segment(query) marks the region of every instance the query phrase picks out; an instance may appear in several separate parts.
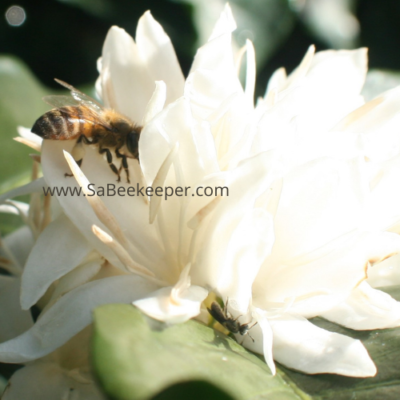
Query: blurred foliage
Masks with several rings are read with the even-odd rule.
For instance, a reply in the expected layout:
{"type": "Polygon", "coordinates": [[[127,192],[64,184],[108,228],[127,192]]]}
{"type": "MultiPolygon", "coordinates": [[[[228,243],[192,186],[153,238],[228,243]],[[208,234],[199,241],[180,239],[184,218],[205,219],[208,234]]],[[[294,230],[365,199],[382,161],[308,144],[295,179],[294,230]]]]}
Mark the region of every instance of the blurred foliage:
{"type": "Polygon", "coordinates": [[[34,121],[49,108],[41,99],[47,92],[32,74],[28,68],[21,61],[14,57],[0,56],[0,132],[1,143],[0,152],[0,193],[18,184],[25,183],[28,181],[32,164],[32,160],[28,155],[36,152],[23,145],[12,140],[18,135],[16,126],[21,125],[29,127],[33,125],[34,121]]]}
{"type": "MultiPolygon", "coordinates": [[[[195,382],[204,381],[217,387],[211,391],[222,391],[236,400],[253,398],[275,400],[306,400],[310,398],[294,386],[288,385],[280,375],[273,376],[265,362],[239,345],[236,341],[221,333],[192,320],[185,323],[168,327],[156,321],[148,319],[137,309],[131,305],[119,304],[109,304],[97,308],[94,313],[93,359],[95,371],[106,393],[118,400],[137,400],[148,399],[163,390],[179,382],[195,382]]],[[[186,390],[191,391],[190,386],[174,388],[176,399],[188,399],[186,390]]]]}
{"type": "Polygon", "coordinates": [[[0,394],[1,392],[2,394],[5,389],[7,385],[7,379],[5,379],[1,374],[0,377],[0,394]]]}
{"type": "Polygon", "coordinates": [[[370,100],[387,90],[388,90],[400,85],[400,72],[379,70],[370,70],[367,76],[365,84],[363,88],[362,93],[366,101],[370,100]]]}
{"type": "MultiPolygon", "coordinates": [[[[78,86],[89,82],[93,83],[97,76],[96,65],[106,33],[111,25],[120,25],[134,37],[138,19],[149,8],[171,38],[185,74],[189,71],[192,59],[197,45],[204,43],[226,0],[153,0],[141,1],[135,0],[22,0],[18,1],[0,0],[0,11],[3,15],[12,4],[18,4],[26,10],[26,21],[19,28],[8,25],[5,18],[0,18],[0,53],[10,53],[21,58],[44,84],[56,88],[53,78],[57,77],[78,86]]],[[[268,78],[277,67],[285,66],[290,71],[298,64],[309,45],[313,43],[317,45],[317,49],[364,46],[369,47],[372,68],[400,70],[400,54],[398,50],[400,43],[400,2],[396,0],[387,0],[380,2],[373,0],[231,0],[231,4],[238,26],[235,38],[241,46],[247,37],[255,42],[259,71],[258,94],[263,93],[268,78]]]]}

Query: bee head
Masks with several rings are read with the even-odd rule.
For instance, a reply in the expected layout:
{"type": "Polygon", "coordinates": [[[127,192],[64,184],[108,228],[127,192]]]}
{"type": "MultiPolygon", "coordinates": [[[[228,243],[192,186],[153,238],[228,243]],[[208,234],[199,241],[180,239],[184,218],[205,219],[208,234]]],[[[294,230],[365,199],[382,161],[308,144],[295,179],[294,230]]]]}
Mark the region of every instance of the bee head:
{"type": "Polygon", "coordinates": [[[248,332],[249,328],[249,325],[247,324],[244,324],[240,325],[239,329],[239,333],[242,335],[244,335],[248,332]]]}
{"type": "Polygon", "coordinates": [[[138,146],[140,131],[136,129],[133,129],[133,130],[129,132],[126,138],[126,145],[128,149],[128,150],[135,158],[139,159],[138,148],[138,146]]]}

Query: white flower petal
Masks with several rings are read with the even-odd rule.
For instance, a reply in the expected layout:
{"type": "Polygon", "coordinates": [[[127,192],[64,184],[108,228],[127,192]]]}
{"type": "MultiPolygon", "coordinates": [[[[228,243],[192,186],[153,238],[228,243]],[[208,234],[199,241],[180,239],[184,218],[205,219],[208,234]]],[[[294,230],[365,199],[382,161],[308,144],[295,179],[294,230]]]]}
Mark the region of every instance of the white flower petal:
{"type": "Polygon", "coordinates": [[[148,10],[139,20],[136,33],[136,37],[137,47],[141,57],[146,64],[147,69],[154,81],[163,80],[167,86],[167,91],[166,104],[171,103],[183,95],[184,81],[184,77],[182,72],[171,41],[164,31],[162,27],[153,17],[148,10]]]}
{"type": "Polygon", "coordinates": [[[370,268],[368,270],[368,277],[367,281],[372,287],[376,287],[395,286],[400,285],[400,254],[397,254],[382,261],[382,262],[375,264],[370,268]]]}
{"type": "MultiPolygon", "coordinates": [[[[34,240],[32,232],[26,225],[16,230],[10,234],[6,236],[3,240],[8,249],[20,266],[24,266],[34,244],[34,240]]],[[[1,248],[0,251],[1,254],[1,248]]]]}
{"type": "MultiPolygon", "coordinates": [[[[94,277],[99,272],[101,268],[101,264],[100,259],[96,261],[91,261],[83,264],[77,267],[62,277],[59,281],[53,293],[50,302],[56,301],[62,296],[68,292],[86,283],[94,277]]],[[[45,307],[48,308],[48,303],[45,307]]]]}
{"type": "Polygon", "coordinates": [[[12,376],[8,386],[2,397],[3,400],[22,400],[26,399],[33,400],[42,400],[46,399],[51,400],[75,399],[96,400],[105,400],[105,398],[92,379],[83,382],[76,379],[59,365],[54,362],[39,361],[31,364],[19,370],[12,376]]]}
{"type": "Polygon", "coordinates": [[[32,142],[35,143],[40,149],[41,143],[42,145],[43,138],[31,132],[32,131],[28,128],[22,127],[23,126],[18,126],[17,128],[19,135],[23,138],[27,139],[32,142]]]}
{"type": "Polygon", "coordinates": [[[209,41],[213,40],[218,37],[224,35],[228,32],[233,32],[237,28],[235,20],[233,16],[232,11],[230,6],[227,2],[222,12],[213,29],[213,31],[209,39],[209,41]]]}
{"type": "MultiPolygon", "coordinates": [[[[165,271],[163,253],[159,244],[154,227],[148,224],[148,206],[141,195],[137,194],[136,189],[143,186],[140,169],[136,160],[128,160],[133,185],[122,182],[117,184],[115,175],[110,169],[107,163],[99,153],[97,149],[86,145],[82,168],[83,173],[94,186],[92,188],[98,192],[103,188],[103,195],[99,195],[106,208],[114,216],[129,242],[135,244],[129,248],[132,257],[138,264],[159,270],[161,276],[165,271]],[[128,196],[127,191],[132,185],[135,190],[135,196],[128,196]],[[121,196],[117,195],[117,190],[122,187],[125,193],[121,196]],[[108,187],[115,191],[107,195],[108,187]],[[136,212],[127,212],[127,203],[129,204],[128,208],[136,212]],[[131,228],[135,226],[141,226],[140,230],[131,228]]],[[[93,225],[99,226],[103,231],[109,231],[100,221],[84,196],[61,195],[57,197],[65,213],[95,249],[114,265],[122,269],[125,269],[114,253],[93,234],[92,229],[93,225]]],[[[46,179],[51,187],[80,188],[75,179],[64,177],[65,172],[70,171],[63,155],[64,149],[70,152],[74,143],[57,141],[45,141],[43,145],[42,165],[46,179]]]]}
{"type": "Polygon", "coordinates": [[[102,86],[102,93],[103,99],[108,107],[114,108],[134,121],[142,121],[147,104],[150,99],[155,87],[154,81],[159,79],[153,79],[147,68],[146,62],[142,58],[136,44],[130,35],[122,29],[115,26],[109,30],[103,47],[102,58],[102,67],[103,69],[99,78],[102,86]]]}
{"type": "Polygon", "coordinates": [[[85,284],[73,290],[62,297],[37,320],[34,326],[16,338],[0,344],[0,362],[24,363],[47,355],[65,343],[89,324],[92,319],[92,311],[100,305],[112,303],[131,303],[136,299],[141,298],[157,289],[157,285],[139,277],[126,275],[102,279],[85,284]]]}
{"type": "Polygon", "coordinates": [[[78,229],[73,225],[65,215],[62,215],[47,226],[36,242],[28,258],[22,277],[22,289],[21,300],[22,308],[26,310],[33,306],[44,294],[52,283],[72,270],[79,265],[88,254],[92,251],[92,247],[80,233],[78,229]]]}
{"type": "Polygon", "coordinates": [[[0,197],[0,204],[5,202],[6,200],[11,199],[15,197],[34,193],[43,193],[43,188],[46,188],[46,183],[43,177],[41,177],[29,183],[11,190],[2,194],[0,197]]]}
{"type": "Polygon", "coordinates": [[[308,163],[291,171],[283,179],[283,185],[278,209],[275,220],[277,241],[274,247],[274,252],[281,252],[283,259],[289,259],[294,256],[308,252],[323,246],[331,240],[355,229],[358,225],[362,215],[362,207],[367,195],[367,184],[363,175],[363,171],[357,159],[348,161],[329,158],[322,158],[308,163]]]}
{"type": "Polygon", "coordinates": [[[192,267],[193,281],[201,285],[207,284],[214,288],[219,287],[219,283],[222,282],[222,272],[226,263],[227,251],[230,240],[230,235],[226,235],[226,232],[231,232],[236,229],[245,212],[253,208],[255,199],[263,193],[272,183],[276,176],[276,170],[273,162],[275,154],[262,153],[244,161],[234,170],[228,175],[229,177],[226,181],[226,185],[229,189],[229,196],[223,197],[216,206],[209,224],[205,228],[198,237],[198,241],[201,245],[192,267]]]}
{"type": "Polygon", "coordinates": [[[399,154],[400,148],[400,142],[399,135],[396,134],[396,130],[399,123],[399,119],[398,110],[400,106],[400,88],[396,88],[386,92],[357,109],[343,119],[334,129],[349,133],[351,132],[360,133],[363,147],[366,155],[370,160],[383,161],[399,154]]]}
{"type": "Polygon", "coordinates": [[[322,317],[349,328],[357,330],[382,329],[396,327],[400,325],[400,303],[384,292],[371,288],[367,282],[362,282],[358,287],[354,289],[349,297],[345,301],[329,311],[321,315],[322,317]]]}
{"type": "Polygon", "coordinates": [[[208,42],[197,51],[189,76],[186,81],[185,86],[185,96],[190,100],[193,114],[199,121],[205,119],[227,98],[234,93],[244,93],[237,75],[231,43],[231,33],[236,27],[231,12],[230,7],[227,5],[220,17],[208,42]]]}
{"type": "MultiPolygon", "coordinates": [[[[365,207],[365,225],[371,229],[388,230],[399,233],[400,213],[399,205],[400,199],[400,185],[398,179],[400,171],[400,155],[386,161],[377,163],[366,162],[366,166],[370,174],[370,184],[371,193],[365,207]]],[[[387,146],[393,149],[395,146],[391,144],[387,146]]]]}
{"type": "Polygon", "coordinates": [[[355,377],[370,377],[375,375],[377,371],[375,366],[365,348],[359,340],[355,340],[340,334],[329,332],[316,326],[304,319],[298,319],[288,316],[282,316],[278,319],[269,319],[273,332],[273,351],[275,360],[290,368],[306,373],[312,374],[323,373],[332,373],[355,377]]]}
{"type": "Polygon", "coordinates": [[[143,120],[142,125],[145,125],[160,112],[161,112],[164,106],[166,99],[166,84],[162,81],[155,81],[156,87],[152,96],[147,106],[143,120]]]}
{"type": "Polygon", "coordinates": [[[289,263],[283,264],[266,263],[262,267],[253,287],[254,294],[257,295],[257,303],[259,307],[264,308],[271,302],[287,303],[290,299],[295,300],[291,307],[293,311],[309,318],[317,315],[328,310],[345,299],[358,284],[367,278],[367,271],[368,263],[376,262],[392,254],[400,251],[400,236],[389,233],[363,233],[355,232],[350,235],[345,235],[338,241],[332,242],[314,253],[310,253],[289,263]]]}
{"type": "MultiPolygon", "coordinates": [[[[267,314],[265,311],[255,308],[252,313],[254,319],[251,323],[251,328],[248,333],[244,338],[243,342],[243,346],[254,352],[264,355],[265,360],[270,369],[272,374],[275,375],[276,373],[276,367],[274,362],[273,351],[273,332],[270,324],[267,318],[267,314]],[[257,325],[252,326],[255,322],[257,322],[257,325]],[[251,339],[249,336],[250,333],[251,339]]],[[[239,335],[235,336],[239,341],[240,339],[239,335]]]]}
{"type": "Polygon", "coordinates": [[[246,313],[251,300],[252,286],[254,280],[262,263],[270,252],[274,241],[273,222],[273,217],[261,208],[255,208],[247,212],[240,221],[237,226],[231,234],[226,250],[225,260],[224,264],[220,266],[220,273],[219,280],[216,289],[224,298],[227,297],[236,301],[238,313],[246,313]]]}
{"type": "Polygon", "coordinates": [[[168,287],[160,289],[144,298],[134,301],[133,304],[139,308],[143,312],[153,318],[170,324],[181,323],[199,315],[201,304],[208,294],[207,290],[201,287],[195,286],[191,286],[189,273],[191,266],[189,263],[182,271],[178,280],[174,287],[168,287]]]}
{"type": "Polygon", "coordinates": [[[254,100],[254,96],[256,77],[256,63],[255,52],[253,44],[250,40],[246,39],[246,55],[247,59],[246,66],[246,78],[245,95],[247,98],[249,103],[253,106],[254,100]]]}
{"type": "Polygon", "coordinates": [[[182,323],[196,316],[200,313],[201,302],[207,297],[208,292],[204,289],[198,286],[191,286],[180,294],[179,300],[178,304],[171,300],[171,287],[163,288],[142,299],[132,302],[143,312],[153,318],[164,322],[170,324],[182,323]]]}
{"type": "MultiPolygon", "coordinates": [[[[172,104],[144,127],[139,144],[139,150],[142,170],[148,185],[152,184],[162,164],[175,144],[179,142],[179,159],[181,164],[185,166],[183,173],[183,178],[186,185],[189,186],[200,181],[209,170],[205,170],[205,164],[201,158],[200,149],[204,148],[204,144],[200,146],[196,143],[201,139],[193,128],[193,122],[190,109],[190,105],[186,99],[182,98],[172,104]]],[[[166,186],[177,186],[171,183],[167,178],[166,186]]],[[[209,140],[209,137],[203,140],[209,140]]]]}

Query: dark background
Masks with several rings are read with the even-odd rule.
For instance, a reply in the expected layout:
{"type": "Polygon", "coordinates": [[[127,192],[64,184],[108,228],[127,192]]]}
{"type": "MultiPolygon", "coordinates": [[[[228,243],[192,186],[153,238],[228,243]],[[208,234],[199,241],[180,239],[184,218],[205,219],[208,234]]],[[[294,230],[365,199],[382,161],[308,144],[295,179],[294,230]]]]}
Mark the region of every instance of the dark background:
{"type": "MultiPolygon", "coordinates": [[[[17,56],[25,62],[41,82],[48,86],[56,88],[53,78],[57,77],[77,86],[94,82],[97,76],[96,60],[100,56],[103,42],[109,27],[114,24],[122,27],[134,36],[138,18],[149,8],[154,17],[161,23],[173,42],[184,73],[188,72],[197,46],[198,32],[194,24],[198,4],[186,2],[165,0],[20,0],[11,1],[0,0],[0,53],[7,53],[17,56]],[[25,23],[18,28],[8,25],[4,15],[10,5],[19,5],[25,9],[27,17],[25,23]]],[[[265,37],[266,41],[279,38],[279,43],[258,61],[258,94],[262,94],[269,76],[277,67],[284,66],[290,71],[298,64],[310,44],[315,43],[319,51],[330,46],[313,32],[301,16],[290,6],[292,1],[247,0],[247,4],[238,0],[230,3],[237,3],[254,13],[254,18],[263,18],[263,12],[266,12],[265,25],[269,24],[271,37],[265,37]],[[272,21],[268,21],[268,11],[279,6],[290,24],[282,29],[283,19],[276,18],[272,21]]],[[[360,24],[360,32],[353,46],[369,46],[370,67],[375,68],[400,70],[400,0],[360,0],[351,2],[354,14],[360,24]]],[[[213,0],[204,0],[204,4],[212,4],[213,0]]],[[[256,43],[256,51],[260,51],[256,43]]]]}

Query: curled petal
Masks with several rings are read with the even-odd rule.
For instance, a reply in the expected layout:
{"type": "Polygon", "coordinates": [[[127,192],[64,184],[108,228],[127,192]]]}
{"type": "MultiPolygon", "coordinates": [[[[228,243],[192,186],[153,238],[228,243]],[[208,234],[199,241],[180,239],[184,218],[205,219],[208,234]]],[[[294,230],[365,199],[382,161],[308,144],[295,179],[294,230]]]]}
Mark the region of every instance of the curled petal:
{"type": "Polygon", "coordinates": [[[160,112],[161,112],[164,106],[166,99],[166,84],[162,81],[155,81],[156,87],[152,96],[147,106],[143,120],[142,125],[145,125],[160,112]]]}
{"type": "Polygon", "coordinates": [[[124,275],[102,279],[90,282],[75,289],[66,294],[50,308],[40,316],[35,325],[18,337],[0,344],[0,362],[23,363],[40,358],[50,353],[65,343],[84,328],[91,323],[93,309],[101,305],[111,303],[129,303],[156,290],[158,286],[137,276],[128,276],[124,275]]]}
{"type": "Polygon", "coordinates": [[[2,194],[0,197],[0,204],[5,202],[6,200],[11,199],[15,197],[34,193],[43,193],[43,188],[46,188],[46,183],[43,177],[41,177],[29,183],[11,190],[7,192],[2,194]]]}
{"type": "Polygon", "coordinates": [[[381,262],[374,265],[368,269],[368,277],[367,281],[371,286],[375,288],[380,287],[391,286],[395,286],[400,285],[400,254],[395,255],[386,259],[381,262]]]}
{"type": "Polygon", "coordinates": [[[201,302],[207,297],[208,291],[198,286],[191,286],[189,275],[190,263],[182,272],[177,284],[173,287],[168,287],[160,289],[144,298],[134,301],[133,304],[139,308],[143,312],[153,318],[170,324],[181,323],[186,321],[196,316],[200,313],[201,302]]]}
{"type": "Polygon", "coordinates": [[[165,32],[162,27],[153,17],[149,10],[139,19],[136,36],[137,47],[141,57],[144,61],[150,74],[154,81],[164,81],[167,86],[166,101],[167,105],[183,95],[184,77],[172,44],[170,39],[165,32]]]}
{"type": "Polygon", "coordinates": [[[321,315],[323,317],[329,320],[349,328],[357,330],[382,329],[396,327],[400,325],[400,303],[387,294],[379,290],[372,288],[367,282],[363,282],[357,288],[353,290],[350,296],[343,302],[327,312],[321,315]]]}
{"type": "Polygon", "coordinates": [[[22,277],[22,291],[21,300],[22,308],[27,310],[31,307],[44,295],[46,291],[52,283],[78,266],[89,253],[93,249],[90,245],[65,215],[61,215],[48,226],[39,237],[34,246],[28,258],[22,277]]]}
{"type": "MultiPolygon", "coordinates": [[[[267,313],[261,309],[255,308],[252,313],[254,320],[250,324],[251,328],[248,333],[244,338],[243,345],[250,350],[260,354],[263,354],[266,362],[270,369],[272,374],[276,375],[276,368],[273,355],[273,332],[267,317],[267,313]],[[251,338],[248,336],[251,335],[251,338]]],[[[240,342],[240,339],[237,334],[236,337],[240,342]]]]}
{"type": "Polygon", "coordinates": [[[274,359],[287,367],[311,374],[324,373],[329,373],[338,374],[355,377],[370,377],[375,375],[377,371],[367,351],[361,342],[340,334],[329,332],[314,325],[310,322],[300,318],[296,319],[290,316],[281,316],[280,318],[270,319],[270,323],[273,331],[273,345],[274,359]]]}
{"type": "Polygon", "coordinates": [[[107,106],[115,109],[135,121],[142,121],[147,103],[150,99],[155,87],[154,81],[149,72],[146,64],[140,54],[136,44],[131,36],[123,29],[113,26],[108,33],[103,48],[101,65],[102,69],[99,79],[101,87],[101,92],[107,106]]]}
{"type": "Polygon", "coordinates": [[[231,298],[236,301],[238,311],[244,314],[247,310],[251,299],[251,289],[254,280],[262,263],[269,254],[274,241],[273,222],[272,216],[260,208],[256,208],[246,213],[232,233],[226,250],[225,261],[221,266],[219,281],[217,285],[217,290],[222,296],[231,298]]]}

